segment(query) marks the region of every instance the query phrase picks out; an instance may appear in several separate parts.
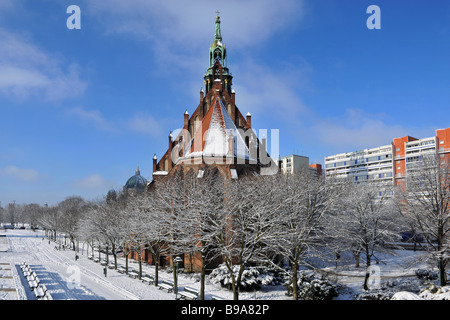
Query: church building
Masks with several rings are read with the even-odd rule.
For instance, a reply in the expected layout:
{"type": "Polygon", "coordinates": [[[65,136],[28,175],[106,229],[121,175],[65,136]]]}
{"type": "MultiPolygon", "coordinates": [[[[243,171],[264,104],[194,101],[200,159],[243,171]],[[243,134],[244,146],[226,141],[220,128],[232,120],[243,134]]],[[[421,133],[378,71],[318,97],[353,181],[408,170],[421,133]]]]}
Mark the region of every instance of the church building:
{"type": "Polygon", "coordinates": [[[150,187],[160,179],[171,176],[180,170],[184,172],[192,170],[196,173],[201,172],[205,167],[216,168],[224,179],[238,179],[242,176],[249,175],[270,174],[270,170],[277,172],[278,166],[268,155],[266,151],[266,139],[259,141],[251,126],[251,114],[247,113],[245,117],[235,104],[235,92],[232,87],[233,83],[233,78],[227,65],[227,49],[222,40],[219,15],[217,15],[215,23],[215,32],[213,42],[209,49],[209,55],[208,68],[204,76],[204,88],[200,89],[199,104],[191,116],[187,109],[184,113],[182,129],[175,135],[171,132],[168,138],[168,149],[159,161],[155,153],[153,160],[153,180],[149,185],[150,187]]]}
{"type": "MultiPolygon", "coordinates": [[[[225,180],[233,180],[248,176],[253,177],[278,173],[278,165],[268,154],[266,150],[266,138],[259,140],[252,128],[251,114],[247,113],[245,117],[235,104],[235,92],[232,87],[233,83],[233,78],[227,65],[227,49],[222,40],[220,15],[216,15],[214,39],[209,49],[209,58],[207,71],[204,75],[204,87],[200,90],[199,103],[192,115],[186,110],[183,115],[183,124],[176,134],[170,132],[168,139],[168,148],[164,155],[158,160],[156,153],[153,159],[153,180],[147,183],[147,191],[151,194],[153,188],[157,188],[158,182],[173,177],[179,173],[183,174],[192,172],[201,178],[206,169],[215,171],[225,180]]],[[[136,175],[131,177],[126,186],[127,191],[138,189],[145,183],[137,170],[136,175]]],[[[170,256],[162,256],[159,265],[164,266],[172,263],[170,256]]],[[[150,263],[154,263],[151,256],[145,248],[142,259],[150,263]]],[[[137,255],[130,253],[133,258],[140,259],[137,255]]],[[[192,265],[196,270],[198,265],[195,261],[192,265]]]]}

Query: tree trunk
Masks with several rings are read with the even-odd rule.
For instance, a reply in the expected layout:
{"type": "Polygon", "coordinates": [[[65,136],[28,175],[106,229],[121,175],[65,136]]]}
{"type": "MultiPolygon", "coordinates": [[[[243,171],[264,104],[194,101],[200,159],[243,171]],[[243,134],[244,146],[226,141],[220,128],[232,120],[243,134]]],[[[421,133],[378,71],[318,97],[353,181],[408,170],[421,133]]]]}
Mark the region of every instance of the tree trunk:
{"type": "Polygon", "coordinates": [[[439,278],[439,283],[441,287],[446,286],[446,279],[445,266],[442,255],[440,256],[438,260],[439,278]]]}
{"type": "Polygon", "coordinates": [[[296,263],[293,263],[293,269],[292,282],[293,298],[294,300],[298,300],[298,283],[297,285],[298,279],[298,274],[297,276],[298,268],[298,263],[294,262],[296,263]]]}
{"type": "Polygon", "coordinates": [[[159,257],[158,257],[156,258],[155,259],[155,276],[154,285],[157,286],[158,286],[158,282],[159,266],[159,257]]]}
{"type": "Polygon", "coordinates": [[[206,269],[205,263],[205,259],[203,253],[201,255],[202,262],[201,260],[202,265],[201,270],[200,288],[200,300],[204,300],[205,290],[205,284],[206,272],[205,267],[206,269]]]}
{"type": "Polygon", "coordinates": [[[142,275],[142,263],[141,250],[138,255],[139,261],[138,259],[139,270],[138,274],[138,278],[141,279],[142,275]]]}
{"type": "Polygon", "coordinates": [[[370,275],[370,270],[369,272],[370,267],[370,264],[366,267],[365,276],[363,287],[364,290],[369,290],[368,286],[368,282],[370,275]]]}
{"type": "Polygon", "coordinates": [[[233,296],[233,300],[239,300],[239,293],[237,289],[236,282],[236,280],[234,274],[231,273],[232,286],[233,296]]]}
{"type": "Polygon", "coordinates": [[[360,253],[358,252],[353,251],[353,255],[355,260],[355,268],[359,268],[360,266],[360,253]]]}
{"type": "Polygon", "coordinates": [[[174,286],[174,294],[177,294],[178,290],[177,275],[177,271],[174,263],[173,262],[173,258],[172,260],[173,270],[174,286]]]}

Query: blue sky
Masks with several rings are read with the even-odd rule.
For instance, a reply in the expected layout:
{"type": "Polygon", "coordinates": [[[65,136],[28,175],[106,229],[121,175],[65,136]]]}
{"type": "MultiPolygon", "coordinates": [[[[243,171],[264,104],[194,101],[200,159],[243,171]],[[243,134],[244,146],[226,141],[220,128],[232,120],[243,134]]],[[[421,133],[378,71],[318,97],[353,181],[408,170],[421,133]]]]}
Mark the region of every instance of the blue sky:
{"type": "Polygon", "coordinates": [[[253,0],[245,1],[57,0],[0,0],[0,200],[3,207],[14,200],[18,203],[54,204],[71,195],[79,195],[89,200],[100,198],[111,188],[120,189],[139,165],[143,176],[151,179],[153,154],[159,157],[166,151],[169,131],[182,127],[184,110],[193,113],[199,102],[199,93],[208,64],[208,50],[213,38],[216,9],[220,11],[223,41],[228,50],[228,66],[233,74],[237,105],[243,114],[251,112],[253,129],[280,129],[280,155],[298,154],[310,157],[311,162],[322,163],[326,155],[389,144],[393,138],[408,135],[420,138],[433,136],[436,129],[449,127],[450,75],[450,4],[441,0],[394,1],[380,0],[253,0]],[[67,6],[75,4],[81,8],[81,30],[70,30],[66,28],[67,6]],[[381,30],[369,30],[366,25],[368,5],[378,5],[381,10],[381,30]]]}

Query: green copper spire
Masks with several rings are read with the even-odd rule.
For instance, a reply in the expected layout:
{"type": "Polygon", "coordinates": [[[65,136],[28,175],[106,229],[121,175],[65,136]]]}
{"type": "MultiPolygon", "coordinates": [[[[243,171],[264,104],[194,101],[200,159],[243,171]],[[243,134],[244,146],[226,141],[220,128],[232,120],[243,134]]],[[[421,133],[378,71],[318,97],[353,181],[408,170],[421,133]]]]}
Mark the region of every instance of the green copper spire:
{"type": "Polygon", "coordinates": [[[226,49],[222,42],[222,39],[220,25],[220,20],[219,11],[217,11],[216,19],[215,24],[215,28],[214,41],[210,48],[210,60],[209,67],[211,68],[218,59],[219,61],[222,66],[222,67],[226,67],[226,49]]]}
{"type": "Polygon", "coordinates": [[[222,82],[223,89],[227,91],[231,95],[232,76],[229,72],[229,70],[227,67],[227,50],[226,46],[222,42],[222,40],[219,11],[217,11],[215,23],[215,27],[214,40],[209,49],[209,66],[207,71],[204,76],[204,82],[206,90],[206,93],[211,89],[212,85],[218,81],[222,82]]]}
{"type": "Polygon", "coordinates": [[[221,43],[222,39],[220,27],[220,20],[219,11],[215,12],[217,13],[216,19],[215,30],[214,42],[216,45],[217,41],[220,41],[221,43]]]}

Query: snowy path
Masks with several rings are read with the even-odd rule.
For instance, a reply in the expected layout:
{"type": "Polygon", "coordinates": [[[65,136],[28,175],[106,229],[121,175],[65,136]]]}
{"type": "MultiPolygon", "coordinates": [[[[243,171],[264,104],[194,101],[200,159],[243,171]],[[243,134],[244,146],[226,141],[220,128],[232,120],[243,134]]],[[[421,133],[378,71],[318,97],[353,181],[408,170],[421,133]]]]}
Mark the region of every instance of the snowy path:
{"type": "MultiPolygon", "coordinates": [[[[70,250],[55,250],[55,243],[43,238],[41,232],[33,232],[26,230],[8,230],[6,236],[9,246],[8,251],[0,253],[0,262],[10,263],[16,274],[18,285],[18,291],[22,291],[22,299],[34,300],[35,296],[28,286],[19,267],[20,262],[27,262],[41,281],[47,288],[54,300],[173,300],[176,295],[160,290],[155,286],[146,284],[137,279],[131,278],[114,270],[108,269],[106,278],[103,272],[103,266],[88,259],[86,252],[79,253],[79,259],[75,262],[75,252],[70,250]]],[[[227,299],[233,298],[230,291],[208,284],[206,298],[210,299],[212,294],[227,299]]],[[[198,279],[180,275],[179,280],[180,291],[185,286],[199,288],[198,279]]],[[[159,275],[160,281],[172,278],[172,274],[160,270],[159,275]]],[[[153,266],[143,264],[143,273],[154,274],[153,266]]],[[[138,269],[135,261],[129,260],[129,268],[138,269]]],[[[120,258],[118,263],[124,265],[124,258],[120,258]]],[[[275,296],[272,292],[267,296],[275,296]]],[[[249,295],[250,300],[255,296],[249,295]]]]}
{"type": "MultiPolygon", "coordinates": [[[[107,277],[103,274],[104,267],[87,258],[86,250],[78,252],[79,259],[75,262],[75,252],[70,250],[55,250],[56,243],[42,238],[42,232],[33,232],[26,230],[8,230],[2,238],[2,251],[0,251],[0,263],[9,264],[17,289],[16,298],[20,300],[25,299],[35,300],[35,296],[28,286],[19,267],[20,262],[28,263],[55,300],[175,300],[175,294],[166,292],[153,285],[147,284],[111,269],[107,269],[107,277]]],[[[400,256],[383,256],[380,265],[380,275],[382,280],[394,279],[406,277],[414,277],[414,269],[425,266],[422,262],[424,253],[408,251],[403,251],[400,256]]],[[[324,265],[322,270],[329,275],[330,280],[339,282],[356,291],[361,290],[364,273],[364,268],[355,269],[348,265],[342,264],[338,269],[324,265]]],[[[285,294],[285,288],[281,286],[267,286],[256,292],[240,292],[240,300],[291,300],[285,294]]],[[[227,300],[232,300],[232,292],[217,285],[206,282],[205,299],[210,300],[214,295],[227,300]]],[[[179,274],[179,291],[186,286],[200,289],[199,275],[192,276],[179,274]]],[[[173,275],[162,269],[159,273],[159,281],[168,280],[173,280],[173,275]]],[[[143,263],[143,272],[154,276],[154,266],[143,263]]],[[[138,263],[133,260],[129,260],[129,268],[138,270],[138,263]]],[[[118,260],[118,265],[125,265],[125,259],[121,256],[118,260]]]]}

